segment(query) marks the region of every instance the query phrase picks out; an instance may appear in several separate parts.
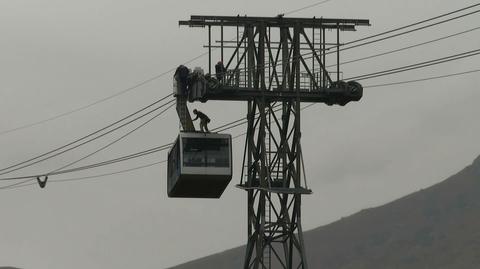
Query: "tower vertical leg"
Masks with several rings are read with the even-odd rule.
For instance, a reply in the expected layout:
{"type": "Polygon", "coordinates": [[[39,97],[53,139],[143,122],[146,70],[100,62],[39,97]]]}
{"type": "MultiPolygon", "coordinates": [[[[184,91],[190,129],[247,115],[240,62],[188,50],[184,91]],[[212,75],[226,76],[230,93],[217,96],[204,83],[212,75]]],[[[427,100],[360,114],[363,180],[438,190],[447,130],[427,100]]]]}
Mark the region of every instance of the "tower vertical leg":
{"type": "Polygon", "coordinates": [[[293,124],[297,115],[288,113],[283,118],[283,124],[274,114],[272,123],[268,124],[266,115],[269,105],[263,105],[260,101],[256,101],[249,110],[247,137],[249,161],[247,168],[248,177],[245,186],[247,190],[248,202],[248,241],[245,256],[244,268],[288,268],[308,268],[306,258],[301,225],[301,197],[304,190],[300,185],[300,168],[297,161],[300,153],[298,145],[300,140],[294,135],[288,135],[294,133],[299,125],[293,124]],[[266,151],[265,138],[271,134],[272,148],[266,151]],[[264,259],[265,250],[271,251],[272,255],[268,257],[268,261],[264,259]],[[266,220],[266,208],[270,208],[271,212],[266,220]],[[255,113],[259,115],[258,119],[254,117],[255,113]],[[286,159],[282,160],[282,154],[286,159]]]}
{"type": "MultiPolygon", "coordinates": [[[[248,198],[247,206],[248,216],[248,241],[245,256],[244,269],[273,268],[308,268],[306,258],[300,219],[301,213],[301,193],[305,192],[300,183],[301,169],[300,150],[300,102],[298,98],[290,101],[282,102],[281,118],[273,112],[272,103],[268,103],[262,98],[256,98],[253,102],[249,102],[248,108],[247,147],[247,155],[246,164],[248,176],[245,185],[248,198]],[[266,251],[271,254],[266,261],[265,255],[266,251]],[[266,207],[270,210],[267,221],[266,207]],[[269,143],[267,151],[266,142],[267,138],[269,143]]],[[[293,51],[293,59],[284,63],[282,67],[282,88],[291,91],[298,91],[300,87],[300,27],[296,27],[292,39],[287,28],[281,29],[282,59],[291,59],[289,54],[293,51]]],[[[265,91],[265,59],[264,54],[266,38],[266,28],[262,25],[257,28],[258,40],[252,41],[255,36],[252,28],[246,29],[248,36],[249,63],[248,80],[250,87],[265,91]],[[249,64],[256,61],[256,65],[249,64]]]]}

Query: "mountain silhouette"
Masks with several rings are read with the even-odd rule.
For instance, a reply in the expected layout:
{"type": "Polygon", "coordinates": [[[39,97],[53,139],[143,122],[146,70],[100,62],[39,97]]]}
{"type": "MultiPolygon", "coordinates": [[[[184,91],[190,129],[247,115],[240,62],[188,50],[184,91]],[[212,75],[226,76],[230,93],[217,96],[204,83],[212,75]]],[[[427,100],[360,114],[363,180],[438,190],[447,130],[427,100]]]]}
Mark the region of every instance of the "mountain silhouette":
{"type": "MultiPolygon", "coordinates": [[[[382,206],[364,210],[328,225],[311,230],[304,233],[309,268],[322,269],[405,269],[480,269],[480,155],[473,163],[456,174],[433,186],[416,192],[382,206]]],[[[173,267],[172,269],[242,268],[244,252],[243,246],[173,267]]],[[[276,265],[271,268],[281,268],[276,265]]]]}

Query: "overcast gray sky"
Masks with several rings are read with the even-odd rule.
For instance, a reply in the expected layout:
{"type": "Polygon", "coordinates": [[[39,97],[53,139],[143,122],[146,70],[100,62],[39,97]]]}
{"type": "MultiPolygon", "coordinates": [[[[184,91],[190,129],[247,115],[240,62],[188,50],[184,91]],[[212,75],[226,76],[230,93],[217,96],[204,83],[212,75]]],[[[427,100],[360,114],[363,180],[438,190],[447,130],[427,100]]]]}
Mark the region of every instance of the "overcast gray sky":
{"type": "MultiPolygon", "coordinates": [[[[15,1],[1,0],[0,8],[0,132],[48,118],[106,97],[172,68],[204,52],[205,30],[178,28],[178,21],[195,14],[272,16],[314,3],[310,0],[288,1],[146,1],[108,1],[104,0],[68,1],[15,1]]],[[[239,180],[241,140],[235,146],[236,175],[221,200],[167,199],[165,165],[160,165],[125,174],[88,181],[49,184],[42,191],[36,186],[0,191],[0,264],[39,269],[90,268],[163,268],[243,244],[246,240],[246,193],[233,187],[239,180]]],[[[306,230],[331,222],[362,209],[379,205],[440,181],[469,164],[480,152],[479,91],[480,78],[477,74],[410,84],[366,89],[362,101],[343,107],[312,106],[303,113],[303,147],[309,185],[315,193],[303,199],[303,223],[306,230]]],[[[0,136],[0,166],[4,167],[66,143],[105,125],[171,92],[172,77],[168,75],[128,93],[87,109],[47,123],[0,136]]],[[[357,32],[344,34],[342,40],[352,40],[470,5],[476,1],[414,0],[334,0],[291,15],[299,17],[338,17],[371,19],[372,27],[359,27],[357,32]]],[[[480,48],[480,35],[474,32],[396,54],[343,66],[346,77],[382,70],[480,48]]],[[[83,164],[104,160],[173,141],[178,131],[177,115],[171,110],[152,124],[113,147],[87,160],[83,164]]],[[[476,15],[413,34],[345,52],[341,59],[348,60],[436,38],[479,26],[480,16],[476,15]]],[[[478,69],[479,56],[401,74],[364,81],[364,86],[478,69]]],[[[212,116],[212,126],[244,117],[244,104],[211,102],[197,106],[212,116]]],[[[55,160],[21,171],[17,175],[47,171],[79,158],[114,139],[109,137],[55,160]]],[[[114,171],[165,159],[164,153],[95,171],[55,177],[59,179],[114,171]]],[[[206,66],[206,59],[202,58],[190,66],[206,66]]],[[[232,135],[242,133],[242,127],[231,130],[232,135]]]]}

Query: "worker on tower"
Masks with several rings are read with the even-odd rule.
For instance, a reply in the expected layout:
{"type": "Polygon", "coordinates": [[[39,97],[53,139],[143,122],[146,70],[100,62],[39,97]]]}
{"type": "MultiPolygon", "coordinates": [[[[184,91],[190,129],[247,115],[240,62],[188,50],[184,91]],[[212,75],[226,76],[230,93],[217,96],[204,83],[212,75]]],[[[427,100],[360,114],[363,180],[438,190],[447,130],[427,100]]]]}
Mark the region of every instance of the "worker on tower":
{"type": "Polygon", "coordinates": [[[209,117],[205,114],[200,111],[199,111],[196,109],[194,109],[193,112],[196,116],[193,120],[194,121],[198,119],[200,119],[200,130],[203,132],[209,132],[207,125],[210,121],[209,117]]]}
{"type": "Polygon", "coordinates": [[[174,77],[177,82],[177,94],[184,95],[188,95],[188,79],[190,72],[190,71],[186,66],[182,65],[180,65],[176,70],[174,76],[174,77]]]}
{"type": "Polygon", "coordinates": [[[225,77],[226,69],[224,66],[222,61],[219,61],[215,66],[216,77],[219,82],[222,82],[223,78],[225,77]]]}

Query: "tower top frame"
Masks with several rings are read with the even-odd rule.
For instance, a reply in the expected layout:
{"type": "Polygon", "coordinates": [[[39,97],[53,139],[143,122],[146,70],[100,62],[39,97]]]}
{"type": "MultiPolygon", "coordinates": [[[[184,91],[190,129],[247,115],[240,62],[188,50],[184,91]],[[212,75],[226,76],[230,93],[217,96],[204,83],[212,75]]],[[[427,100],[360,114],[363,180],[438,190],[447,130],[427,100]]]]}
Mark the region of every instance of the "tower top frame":
{"type": "Polygon", "coordinates": [[[334,29],[339,29],[342,31],[355,31],[357,26],[370,26],[369,20],[365,19],[344,19],[316,17],[306,18],[284,17],[282,14],[274,17],[253,17],[236,15],[238,16],[225,16],[203,15],[192,15],[189,20],[183,20],[179,21],[179,25],[184,26],[196,27],[215,26],[249,26],[262,25],[268,27],[292,27],[297,24],[301,24],[303,28],[334,29]]]}

